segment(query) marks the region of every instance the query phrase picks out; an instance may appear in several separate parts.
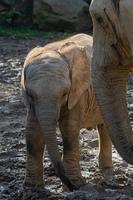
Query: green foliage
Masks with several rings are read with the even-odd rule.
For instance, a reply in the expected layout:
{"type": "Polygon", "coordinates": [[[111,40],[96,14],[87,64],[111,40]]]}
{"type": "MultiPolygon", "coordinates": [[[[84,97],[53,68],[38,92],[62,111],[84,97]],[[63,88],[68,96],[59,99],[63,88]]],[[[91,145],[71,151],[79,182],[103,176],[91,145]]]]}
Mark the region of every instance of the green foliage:
{"type": "Polygon", "coordinates": [[[10,11],[6,12],[8,11],[4,11],[0,13],[0,22],[4,24],[4,23],[8,24],[12,24],[14,19],[18,17],[22,17],[22,14],[20,12],[16,11],[10,11]]]}
{"type": "Polygon", "coordinates": [[[23,26],[19,27],[21,26],[13,26],[15,27],[7,26],[0,26],[0,36],[9,36],[24,37],[34,37],[36,36],[43,37],[47,38],[46,37],[53,39],[51,38],[56,38],[65,37],[71,34],[66,33],[54,32],[46,32],[37,30],[33,27],[23,26]]]}

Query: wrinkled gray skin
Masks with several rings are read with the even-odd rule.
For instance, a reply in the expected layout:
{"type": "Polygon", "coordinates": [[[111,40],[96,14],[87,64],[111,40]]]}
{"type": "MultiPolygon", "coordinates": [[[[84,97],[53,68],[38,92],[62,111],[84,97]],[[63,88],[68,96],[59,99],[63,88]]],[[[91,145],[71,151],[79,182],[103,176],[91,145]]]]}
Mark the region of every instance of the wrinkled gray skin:
{"type": "Polygon", "coordinates": [[[112,170],[112,145],[98,108],[96,104],[92,88],[90,72],[90,63],[92,52],[92,37],[83,34],[79,34],[62,41],[50,44],[44,47],[33,49],[29,54],[26,59],[22,76],[22,86],[27,108],[27,124],[26,131],[27,153],[27,168],[25,180],[25,184],[39,186],[43,186],[43,156],[45,144],[46,144],[50,157],[55,167],[57,174],[65,185],[71,190],[78,188],[86,182],[81,175],[79,163],[79,133],[81,128],[94,128],[98,126],[100,140],[99,141],[99,166],[104,172],[108,169],[112,170]],[[57,122],[62,133],[63,143],[63,165],[62,163],[60,154],[57,146],[56,135],[57,122]]]}
{"type": "Polygon", "coordinates": [[[106,125],[109,131],[109,134],[114,145],[121,156],[124,160],[133,165],[133,134],[128,115],[126,96],[127,86],[127,82],[129,74],[133,69],[133,19],[133,0],[92,0],[90,8],[91,15],[92,15],[94,31],[93,37],[94,45],[92,64],[92,76],[94,91],[96,96],[97,102],[99,106],[106,125]]]}

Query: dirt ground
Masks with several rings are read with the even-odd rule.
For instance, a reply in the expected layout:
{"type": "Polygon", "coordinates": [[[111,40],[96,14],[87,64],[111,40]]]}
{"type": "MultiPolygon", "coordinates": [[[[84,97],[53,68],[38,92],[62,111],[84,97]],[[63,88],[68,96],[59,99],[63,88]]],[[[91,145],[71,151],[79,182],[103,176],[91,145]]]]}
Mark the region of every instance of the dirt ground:
{"type": "MultiPolygon", "coordinates": [[[[49,193],[44,190],[38,192],[34,189],[32,197],[30,191],[24,190],[22,186],[25,173],[26,154],[25,141],[25,127],[26,111],[21,94],[19,79],[25,57],[30,49],[36,46],[44,44],[54,39],[52,38],[26,38],[4,37],[0,37],[0,200],[15,200],[30,199],[34,200],[37,199],[41,200],[46,199],[46,192],[49,199],[64,199],[71,200],[102,199],[113,200],[117,199],[121,200],[129,200],[133,199],[133,167],[124,162],[119,156],[113,147],[114,178],[114,184],[107,184],[103,182],[103,178],[98,168],[97,159],[98,148],[97,147],[98,142],[97,137],[97,131],[95,130],[90,131],[86,130],[82,130],[80,136],[81,158],[81,165],[82,173],[88,182],[88,187],[81,192],[81,191],[70,193],[63,192],[60,180],[55,175],[54,170],[46,153],[44,161],[44,170],[45,174],[44,178],[45,184],[45,188],[51,192],[49,193]]],[[[131,122],[133,125],[133,83],[130,79],[128,93],[128,103],[131,122]]],[[[62,148],[62,142],[59,132],[58,134],[58,143],[61,150],[62,148]]]]}

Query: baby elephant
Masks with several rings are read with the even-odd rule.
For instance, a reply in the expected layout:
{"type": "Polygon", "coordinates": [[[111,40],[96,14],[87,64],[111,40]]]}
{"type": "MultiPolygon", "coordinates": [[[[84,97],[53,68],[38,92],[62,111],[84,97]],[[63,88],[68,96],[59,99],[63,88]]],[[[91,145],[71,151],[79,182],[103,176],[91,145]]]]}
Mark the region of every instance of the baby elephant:
{"type": "Polygon", "coordinates": [[[99,132],[99,144],[100,148],[99,153],[99,167],[104,170],[112,168],[112,145],[105,126],[102,119],[100,112],[97,106],[93,92],[91,78],[91,68],[90,64],[92,52],[92,37],[85,34],[79,34],[60,41],[49,44],[43,47],[34,48],[28,55],[25,62],[21,82],[27,108],[27,121],[26,132],[27,154],[27,166],[26,171],[25,184],[37,186],[43,186],[43,156],[45,144],[46,144],[51,160],[54,165],[56,171],[61,180],[71,191],[86,183],[85,182],[81,175],[79,163],[79,133],[81,128],[95,128],[97,125],[99,132]],[[58,123],[63,139],[63,162],[61,161],[61,157],[57,146],[56,135],[56,129],[58,123]]]}

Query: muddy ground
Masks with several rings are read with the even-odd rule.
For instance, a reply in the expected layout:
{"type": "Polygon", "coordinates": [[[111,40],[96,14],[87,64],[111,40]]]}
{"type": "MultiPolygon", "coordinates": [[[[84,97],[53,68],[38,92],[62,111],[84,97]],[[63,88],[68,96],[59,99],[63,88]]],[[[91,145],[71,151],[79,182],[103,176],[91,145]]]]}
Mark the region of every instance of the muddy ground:
{"type": "MultiPolygon", "coordinates": [[[[54,39],[55,38],[30,38],[0,37],[0,200],[20,200],[25,198],[25,194],[27,194],[26,199],[39,199],[41,200],[46,199],[44,189],[40,192],[34,190],[32,197],[30,191],[26,193],[24,189],[23,191],[22,184],[24,179],[26,158],[25,137],[24,135],[25,127],[26,110],[22,100],[19,81],[19,77],[25,57],[30,49],[38,45],[42,45],[54,39]]],[[[45,154],[44,165],[44,170],[45,174],[44,179],[46,188],[51,191],[47,194],[49,199],[66,199],[70,200],[91,199],[127,199],[133,199],[133,167],[124,162],[119,156],[114,148],[113,148],[114,178],[114,184],[107,184],[103,182],[103,178],[98,168],[97,159],[98,148],[97,147],[97,131],[95,130],[90,131],[82,130],[80,136],[81,158],[81,165],[82,173],[88,182],[88,187],[85,192],[63,193],[62,186],[60,180],[55,175],[54,170],[51,164],[47,153],[45,154]]],[[[132,125],[133,123],[133,83],[130,79],[128,94],[129,112],[132,125]]],[[[58,134],[58,142],[61,150],[62,141],[61,140],[60,134],[58,134]]]]}

